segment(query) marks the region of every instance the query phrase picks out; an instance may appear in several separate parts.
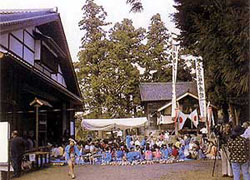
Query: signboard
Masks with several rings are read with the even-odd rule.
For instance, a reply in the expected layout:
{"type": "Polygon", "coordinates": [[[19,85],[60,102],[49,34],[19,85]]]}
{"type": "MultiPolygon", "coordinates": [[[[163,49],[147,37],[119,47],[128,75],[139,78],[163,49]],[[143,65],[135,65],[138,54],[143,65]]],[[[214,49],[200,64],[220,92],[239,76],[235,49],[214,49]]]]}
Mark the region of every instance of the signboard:
{"type": "Polygon", "coordinates": [[[206,100],[205,91],[204,74],[203,63],[199,60],[195,60],[196,68],[197,87],[199,100],[200,110],[201,118],[205,120],[206,118],[206,100]]]}
{"type": "Polygon", "coordinates": [[[74,122],[72,120],[70,123],[70,136],[74,136],[75,132],[74,133],[75,127],[74,122]]]}
{"type": "Polygon", "coordinates": [[[171,116],[172,118],[176,116],[175,110],[176,108],[176,87],[177,73],[178,57],[178,47],[174,45],[173,46],[173,51],[172,58],[173,56],[172,65],[172,107],[171,116]]]}
{"type": "Polygon", "coordinates": [[[8,151],[9,135],[9,123],[7,122],[0,122],[0,133],[1,131],[0,140],[0,163],[7,163],[8,161],[8,151]]]}

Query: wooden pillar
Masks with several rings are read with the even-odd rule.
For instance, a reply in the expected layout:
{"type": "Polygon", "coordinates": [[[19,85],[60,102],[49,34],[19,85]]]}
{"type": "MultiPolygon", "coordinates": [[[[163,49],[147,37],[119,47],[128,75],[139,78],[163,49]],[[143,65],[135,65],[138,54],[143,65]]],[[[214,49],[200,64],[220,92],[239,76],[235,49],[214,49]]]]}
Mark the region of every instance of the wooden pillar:
{"type": "Polygon", "coordinates": [[[67,115],[66,108],[66,104],[65,101],[62,105],[62,135],[64,135],[64,132],[67,128],[67,115]]]}
{"type": "Polygon", "coordinates": [[[35,111],[36,115],[36,148],[38,148],[39,144],[39,113],[38,115],[39,111],[38,113],[39,109],[39,105],[37,104],[35,105],[35,109],[36,113],[35,111]]]}
{"type": "Polygon", "coordinates": [[[175,122],[175,135],[178,135],[179,126],[178,119],[178,114],[179,110],[177,107],[175,110],[175,117],[171,119],[175,122]]]}

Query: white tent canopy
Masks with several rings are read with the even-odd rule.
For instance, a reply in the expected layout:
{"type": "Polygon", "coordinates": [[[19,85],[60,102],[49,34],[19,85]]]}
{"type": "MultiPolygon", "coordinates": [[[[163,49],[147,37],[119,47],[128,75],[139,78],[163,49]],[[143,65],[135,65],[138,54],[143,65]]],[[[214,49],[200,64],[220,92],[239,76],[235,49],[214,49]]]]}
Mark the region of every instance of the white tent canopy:
{"type": "Polygon", "coordinates": [[[112,119],[83,119],[81,123],[82,128],[93,131],[108,131],[113,129],[114,128],[126,129],[131,128],[143,127],[146,123],[147,122],[147,118],[145,117],[141,117],[139,118],[130,118],[112,119]]]}
{"type": "Polygon", "coordinates": [[[167,124],[171,124],[175,122],[173,121],[171,116],[165,116],[161,115],[160,117],[157,117],[157,125],[167,124]]]}

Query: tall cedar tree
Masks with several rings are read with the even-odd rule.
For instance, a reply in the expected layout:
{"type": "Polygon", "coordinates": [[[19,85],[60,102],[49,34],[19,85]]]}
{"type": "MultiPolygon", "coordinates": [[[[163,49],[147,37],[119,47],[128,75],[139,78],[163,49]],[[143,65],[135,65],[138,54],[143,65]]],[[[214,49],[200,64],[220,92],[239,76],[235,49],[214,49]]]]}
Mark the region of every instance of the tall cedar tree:
{"type": "Polygon", "coordinates": [[[174,16],[177,27],[182,31],[179,37],[181,40],[183,45],[189,49],[194,55],[199,55],[203,58],[205,71],[205,80],[208,93],[208,98],[214,103],[222,107],[226,116],[228,108],[236,125],[239,121],[239,117],[243,121],[249,120],[249,63],[249,2],[245,0],[174,0],[177,4],[176,8],[178,11],[174,16]]]}
{"type": "Polygon", "coordinates": [[[142,67],[145,68],[144,75],[144,80],[150,82],[161,82],[171,80],[171,67],[169,66],[171,62],[169,58],[169,52],[166,50],[170,47],[169,36],[168,31],[163,22],[161,18],[160,14],[157,13],[156,15],[152,16],[150,25],[149,25],[147,34],[146,38],[147,38],[146,48],[144,61],[142,61],[142,67]]]}
{"type": "MultiPolygon", "coordinates": [[[[155,14],[157,15],[152,16],[150,25],[149,25],[147,34],[146,39],[147,37],[147,42],[145,46],[145,50],[144,55],[140,63],[141,67],[145,69],[142,80],[146,82],[167,82],[172,81],[172,63],[171,65],[172,57],[172,53],[170,48],[172,48],[171,43],[171,36],[164,24],[159,13],[155,14]]],[[[191,68],[188,67],[183,59],[181,59],[181,54],[179,54],[178,69],[177,81],[192,81],[191,68]]]]}
{"type": "Polygon", "coordinates": [[[92,117],[102,117],[103,109],[104,109],[103,105],[105,100],[105,95],[102,91],[102,79],[100,78],[101,72],[101,63],[105,60],[106,56],[106,47],[108,42],[105,37],[106,33],[103,28],[108,25],[105,21],[107,14],[104,10],[102,6],[95,4],[93,0],[86,0],[86,2],[82,9],[83,11],[83,18],[79,23],[80,29],[86,33],[81,40],[82,42],[81,49],[78,54],[79,62],[75,63],[77,75],[84,100],[85,109],[92,112],[92,117]]]}
{"type": "Polygon", "coordinates": [[[143,42],[145,30],[141,28],[137,29],[133,26],[133,20],[125,19],[120,23],[116,23],[110,31],[110,46],[109,50],[108,57],[109,64],[107,64],[108,70],[106,72],[109,76],[113,77],[110,83],[113,91],[109,92],[112,97],[113,98],[108,107],[112,106],[115,110],[114,112],[117,117],[139,116],[138,111],[138,106],[140,106],[139,81],[139,77],[140,73],[136,65],[140,58],[139,48],[140,50],[143,42]]]}

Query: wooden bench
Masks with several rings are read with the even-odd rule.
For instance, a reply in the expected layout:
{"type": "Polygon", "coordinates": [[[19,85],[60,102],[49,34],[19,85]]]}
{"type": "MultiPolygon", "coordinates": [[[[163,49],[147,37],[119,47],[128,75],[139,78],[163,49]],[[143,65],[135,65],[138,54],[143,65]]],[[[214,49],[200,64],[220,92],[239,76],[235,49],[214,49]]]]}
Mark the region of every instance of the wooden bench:
{"type": "Polygon", "coordinates": [[[32,161],[32,169],[35,168],[37,169],[40,168],[47,166],[49,163],[50,165],[50,152],[43,152],[37,151],[35,152],[29,152],[24,154],[24,155],[28,160],[27,156],[28,157],[31,155],[35,155],[35,159],[33,160],[32,161]]]}

